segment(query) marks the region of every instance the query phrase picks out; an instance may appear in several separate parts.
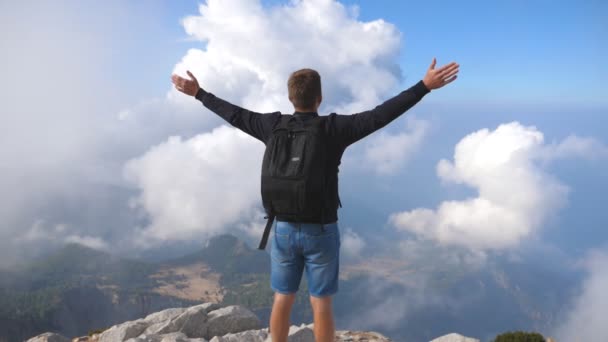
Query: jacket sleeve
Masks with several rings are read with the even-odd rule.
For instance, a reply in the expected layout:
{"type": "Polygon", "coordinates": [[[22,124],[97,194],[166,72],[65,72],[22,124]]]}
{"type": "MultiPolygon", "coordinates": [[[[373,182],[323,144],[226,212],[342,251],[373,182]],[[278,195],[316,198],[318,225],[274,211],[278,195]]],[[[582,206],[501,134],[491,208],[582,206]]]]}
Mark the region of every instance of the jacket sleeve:
{"type": "Polygon", "coordinates": [[[345,147],[361,139],[385,126],[419,102],[430,90],[424,84],[421,80],[413,86],[374,108],[374,109],[350,115],[344,115],[334,114],[334,124],[335,134],[345,147]]]}
{"type": "Polygon", "coordinates": [[[281,116],[281,112],[266,113],[264,114],[250,111],[230,103],[200,88],[195,97],[207,108],[222,118],[233,126],[256,138],[265,144],[276,122],[281,116]]]}

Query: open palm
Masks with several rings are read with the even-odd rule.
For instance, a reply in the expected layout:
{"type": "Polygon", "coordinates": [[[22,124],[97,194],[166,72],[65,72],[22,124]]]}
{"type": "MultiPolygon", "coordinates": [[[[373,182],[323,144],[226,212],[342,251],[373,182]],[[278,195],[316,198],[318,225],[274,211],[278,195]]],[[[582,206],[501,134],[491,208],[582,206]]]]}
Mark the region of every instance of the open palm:
{"type": "Polygon", "coordinates": [[[191,96],[195,96],[199,89],[199,84],[197,80],[191,72],[187,70],[187,73],[190,78],[191,79],[187,79],[174,74],[171,77],[173,83],[176,89],[183,93],[191,96]]]}
{"type": "Polygon", "coordinates": [[[436,58],[434,58],[423,80],[426,87],[430,90],[437,89],[442,87],[452,82],[457,78],[457,74],[459,70],[459,66],[456,62],[452,62],[443,66],[439,68],[435,69],[436,62],[436,58]]]}

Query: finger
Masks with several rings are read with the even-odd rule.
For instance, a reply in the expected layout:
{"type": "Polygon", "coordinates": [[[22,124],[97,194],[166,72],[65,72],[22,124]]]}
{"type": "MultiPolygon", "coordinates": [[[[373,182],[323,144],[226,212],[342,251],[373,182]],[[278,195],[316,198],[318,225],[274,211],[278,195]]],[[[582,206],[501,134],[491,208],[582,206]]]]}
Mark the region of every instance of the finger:
{"type": "Polygon", "coordinates": [[[450,74],[459,69],[459,65],[457,64],[455,64],[447,68],[437,72],[436,74],[438,77],[445,78],[446,76],[446,75],[450,74]]]}
{"type": "Polygon", "coordinates": [[[178,84],[183,83],[184,79],[181,77],[177,75],[172,75],[172,80],[174,84],[178,84]]]}
{"type": "Polygon", "coordinates": [[[195,81],[197,81],[196,77],[188,70],[187,69],[187,73],[190,78],[195,81]]]}
{"type": "Polygon", "coordinates": [[[455,62],[451,62],[451,63],[445,65],[437,69],[436,70],[437,74],[438,73],[442,72],[447,69],[459,65],[455,62]]]}
{"type": "Polygon", "coordinates": [[[445,80],[443,84],[444,85],[448,84],[455,80],[455,79],[459,76],[455,75],[454,76],[445,80]]]}
{"type": "Polygon", "coordinates": [[[449,78],[457,74],[458,74],[458,69],[455,70],[443,76],[443,78],[444,80],[449,78]]]}
{"type": "Polygon", "coordinates": [[[434,57],[431,64],[429,68],[429,70],[433,70],[435,68],[436,62],[436,58],[434,57]]]}
{"type": "Polygon", "coordinates": [[[456,63],[454,62],[447,65],[445,65],[436,70],[436,74],[444,74],[451,71],[452,70],[459,67],[460,66],[456,63]]]}
{"type": "Polygon", "coordinates": [[[449,71],[441,74],[440,76],[442,79],[446,79],[458,73],[459,71],[459,69],[457,68],[453,70],[451,70],[449,71]]]}

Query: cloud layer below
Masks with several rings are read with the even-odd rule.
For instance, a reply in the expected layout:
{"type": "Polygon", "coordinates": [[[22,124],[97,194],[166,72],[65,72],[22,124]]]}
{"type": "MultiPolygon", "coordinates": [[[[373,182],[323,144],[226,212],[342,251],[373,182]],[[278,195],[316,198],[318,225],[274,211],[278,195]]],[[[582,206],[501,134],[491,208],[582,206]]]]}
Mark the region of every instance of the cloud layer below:
{"type": "Polygon", "coordinates": [[[608,308],[608,295],[606,291],[608,287],[608,250],[595,250],[588,254],[585,264],[588,274],[581,287],[580,292],[574,299],[564,321],[556,330],[555,335],[558,341],[579,341],[600,342],[604,341],[608,335],[608,326],[605,322],[606,312],[606,308],[608,308]]]}
{"type": "Polygon", "coordinates": [[[147,242],[200,238],[224,232],[226,226],[236,223],[245,218],[249,218],[248,214],[257,204],[259,193],[259,170],[263,152],[263,145],[256,142],[253,138],[242,132],[226,126],[221,126],[208,133],[198,135],[185,141],[178,137],[170,137],[167,141],[152,148],[142,156],[129,161],[125,167],[125,177],[141,189],[141,194],[133,202],[134,207],[144,210],[149,215],[151,224],[141,229],[139,242],[147,242]]]}

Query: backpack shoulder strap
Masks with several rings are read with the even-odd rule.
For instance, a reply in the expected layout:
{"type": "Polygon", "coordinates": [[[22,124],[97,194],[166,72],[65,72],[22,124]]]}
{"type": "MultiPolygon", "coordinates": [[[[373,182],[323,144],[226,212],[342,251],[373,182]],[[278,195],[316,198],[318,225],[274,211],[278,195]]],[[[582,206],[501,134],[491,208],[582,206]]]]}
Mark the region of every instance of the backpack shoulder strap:
{"type": "Polygon", "coordinates": [[[267,223],[265,227],[262,239],[259,245],[258,249],[263,250],[266,248],[267,243],[272,225],[275,218],[275,217],[274,213],[270,213],[269,215],[264,218],[267,218],[267,223]]]}

